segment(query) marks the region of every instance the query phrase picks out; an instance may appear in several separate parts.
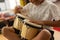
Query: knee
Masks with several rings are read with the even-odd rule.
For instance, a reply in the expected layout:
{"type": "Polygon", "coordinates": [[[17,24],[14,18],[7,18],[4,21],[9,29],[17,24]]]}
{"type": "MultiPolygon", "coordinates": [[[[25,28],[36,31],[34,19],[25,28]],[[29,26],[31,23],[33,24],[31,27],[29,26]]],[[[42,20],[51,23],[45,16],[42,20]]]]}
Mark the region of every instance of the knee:
{"type": "Polygon", "coordinates": [[[2,29],[2,34],[5,36],[8,31],[8,28],[4,27],[2,29]]]}
{"type": "Polygon", "coordinates": [[[2,30],[2,34],[6,34],[9,30],[7,27],[3,27],[2,30]]]}
{"type": "Polygon", "coordinates": [[[10,32],[14,32],[14,29],[13,29],[9,27],[3,27],[2,30],[2,34],[5,35],[6,35],[10,32]]]}
{"type": "Polygon", "coordinates": [[[47,29],[43,29],[41,32],[42,34],[48,38],[52,37],[51,36],[51,34],[47,29]]]}
{"type": "Polygon", "coordinates": [[[38,33],[38,35],[34,38],[31,40],[38,40],[36,39],[41,40],[50,40],[51,34],[48,30],[44,29],[42,31],[38,33]]]}
{"type": "Polygon", "coordinates": [[[5,27],[2,28],[2,33],[5,33],[8,29],[5,27]]]}
{"type": "Polygon", "coordinates": [[[51,36],[51,34],[47,29],[43,29],[40,34],[42,35],[40,36],[42,40],[50,40],[51,36]]]}

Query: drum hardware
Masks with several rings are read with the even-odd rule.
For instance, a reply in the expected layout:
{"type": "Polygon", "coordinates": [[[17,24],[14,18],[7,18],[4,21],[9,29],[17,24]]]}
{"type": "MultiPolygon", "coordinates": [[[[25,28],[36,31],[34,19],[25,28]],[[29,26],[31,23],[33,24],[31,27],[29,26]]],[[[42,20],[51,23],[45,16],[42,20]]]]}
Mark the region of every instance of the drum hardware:
{"type": "Polygon", "coordinates": [[[27,23],[24,23],[27,25],[33,28],[39,29],[43,29],[43,25],[42,27],[37,27],[33,25],[31,25],[27,23]]]}
{"type": "Polygon", "coordinates": [[[18,16],[18,18],[20,18],[22,20],[26,19],[25,18],[18,16]]]}

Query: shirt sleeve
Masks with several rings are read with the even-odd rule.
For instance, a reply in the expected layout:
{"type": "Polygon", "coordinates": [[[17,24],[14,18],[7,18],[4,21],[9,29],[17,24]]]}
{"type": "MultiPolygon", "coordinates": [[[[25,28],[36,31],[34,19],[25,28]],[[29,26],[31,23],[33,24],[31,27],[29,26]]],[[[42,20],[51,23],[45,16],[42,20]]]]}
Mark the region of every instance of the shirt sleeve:
{"type": "Polygon", "coordinates": [[[52,5],[51,7],[51,11],[50,9],[52,16],[52,20],[60,20],[60,12],[58,6],[54,5],[52,5]]]}

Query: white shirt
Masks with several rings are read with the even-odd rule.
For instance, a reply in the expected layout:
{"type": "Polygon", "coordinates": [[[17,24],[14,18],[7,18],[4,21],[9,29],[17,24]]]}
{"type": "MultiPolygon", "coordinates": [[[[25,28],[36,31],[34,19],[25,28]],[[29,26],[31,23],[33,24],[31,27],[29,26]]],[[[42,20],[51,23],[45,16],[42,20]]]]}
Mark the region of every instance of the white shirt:
{"type": "Polygon", "coordinates": [[[55,2],[58,0],[49,0],[47,1],[55,2]]]}
{"type": "Polygon", "coordinates": [[[51,2],[46,0],[44,2],[38,6],[35,5],[31,3],[28,3],[24,8],[23,6],[23,10],[25,10],[30,19],[31,18],[35,20],[51,20],[55,19],[56,20],[60,20],[60,13],[57,6],[51,2]]]}

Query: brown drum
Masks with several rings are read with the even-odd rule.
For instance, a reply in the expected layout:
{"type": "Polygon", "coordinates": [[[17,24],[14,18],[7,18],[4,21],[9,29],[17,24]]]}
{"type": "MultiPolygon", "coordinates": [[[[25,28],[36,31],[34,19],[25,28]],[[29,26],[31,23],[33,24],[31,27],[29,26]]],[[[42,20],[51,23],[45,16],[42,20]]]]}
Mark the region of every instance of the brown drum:
{"type": "Polygon", "coordinates": [[[21,21],[25,19],[25,17],[23,15],[19,14],[17,14],[17,16],[14,21],[13,27],[21,31],[22,29],[23,21],[21,21]]]}
{"type": "Polygon", "coordinates": [[[36,36],[39,30],[42,26],[40,25],[35,24],[28,21],[29,20],[24,20],[24,24],[22,28],[21,37],[26,39],[30,40],[36,36]]]}

